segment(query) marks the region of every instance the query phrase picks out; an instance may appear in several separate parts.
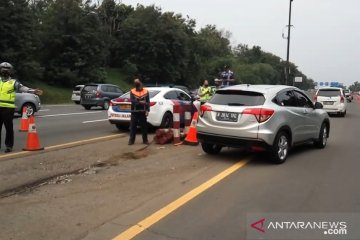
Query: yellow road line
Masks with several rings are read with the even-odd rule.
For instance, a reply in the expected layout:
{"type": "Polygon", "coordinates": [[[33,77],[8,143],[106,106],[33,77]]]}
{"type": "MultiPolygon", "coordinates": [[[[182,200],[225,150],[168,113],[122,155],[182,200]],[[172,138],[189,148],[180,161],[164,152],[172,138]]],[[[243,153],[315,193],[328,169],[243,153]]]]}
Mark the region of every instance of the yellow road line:
{"type": "MultiPolygon", "coordinates": [[[[123,134],[112,134],[114,135],[110,135],[101,137],[91,138],[89,139],[76,141],[63,144],[56,145],[47,147],[45,147],[45,151],[48,150],[55,150],[70,147],[85,144],[97,141],[106,140],[108,140],[119,137],[124,136],[123,134]]],[[[24,151],[22,152],[17,152],[5,154],[0,156],[0,160],[3,159],[13,158],[18,157],[29,155],[32,153],[36,153],[34,152],[28,151],[24,151]]]]}
{"type": "Polygon", "coordinates": [[[217,175],[194,189],[169,204],[133,226],[123,232],[119,235],[112,239],[114,240],[130,240],[162,219],[182,206],[219,182],[231,174],[247,164],[250,160],[244,160],[238,162],[217,175]]]}

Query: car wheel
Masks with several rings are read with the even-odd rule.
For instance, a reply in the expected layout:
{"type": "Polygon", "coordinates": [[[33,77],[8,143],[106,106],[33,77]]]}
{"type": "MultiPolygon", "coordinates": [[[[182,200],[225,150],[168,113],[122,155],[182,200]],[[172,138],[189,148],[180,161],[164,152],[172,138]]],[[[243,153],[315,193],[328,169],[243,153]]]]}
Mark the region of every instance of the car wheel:
{"type": "Polygon", "coordinates": [[[321,127],[318,140],[317,139],[314,143],[315,147],[320,148],[325,148],[326,144],[327,144],[328,132],[328,128],[327,124],[323,123],[321,127]]]}
{"type": "Polygon", "coordinates": [[[90,110],[91,108],[91,106],[83,105],[83,106],[86,110],[90,110]]]}
{"type": "Polygon", "coordinates": [[[124,131],[129,130],[129,125],[127,124],[115,124],[117,129],[121,131],[124,131]]]}
{"type": "Polygon", "coordinates": [[[166,112],[163,117],[162,120],[160,127],[161,128],[172,128],[173,126],[173,116],[170,112],[166,112]]]}
{"type": "Polygon", "coordinates": [[[80,104],[80,101],[74,101],[75,104],[80,104]]]}
{"type": "Polygon", "coordinates": [[[35,114],[35,105],[31,103],[25,103],[22,107],[21,109],[23,110],[21,111],[22,113],[25,106],[27,109],[27,116],[30,116],[35,114]]]}
{"type": "Polygon", "coordinates": [[[284,163],[286,160],[289,152],[290,144],[290,139],[287,133],[282,131],[280,132],[279,132],[275,138],[275,140],[273,145],[271,148],[270,152],[273,163],[274,162],[278,164],[284,163]]]}
{"type": "Polygon", "coordinates": [[[206,152],[208,154],[214,155],[219,153],[221,151],[222,147],[222,146],[214,144],[204,143],[201,144],[201,145],[204,152],[206,152]]]}
{"type": "Polygon", "coordinates": [[[107,100],[105,100],[103,105],[103,109],[106,110],[110,109],[109,108],[110,102],[107,100]]]}
{"type": "Polygon", "coordinates": [[[340,115],[343,117],[347,116],[346,115],[346,110],[340,115]]]}

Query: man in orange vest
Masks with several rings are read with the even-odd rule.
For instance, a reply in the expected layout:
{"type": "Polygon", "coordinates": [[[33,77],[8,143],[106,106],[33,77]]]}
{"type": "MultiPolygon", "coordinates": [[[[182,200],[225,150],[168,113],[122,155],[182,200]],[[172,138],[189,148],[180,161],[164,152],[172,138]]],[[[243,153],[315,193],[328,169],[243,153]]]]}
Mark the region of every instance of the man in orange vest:
{"type": "Polygon", "coordinates": [[[148,90],[144,88],[140,80],[135,78],[134,82],[135,88],[131,89],[130,93],[131,105],[131,116],[130,131],[130,135],[128,145],[133,145],[135,141],[136,136],[136,132],[138,124],[139,124],[141,128],[142,134],[143,143],[147,145],[149,144],[147,136],[147,117],[150,110],[150,99],[148,90]]]}

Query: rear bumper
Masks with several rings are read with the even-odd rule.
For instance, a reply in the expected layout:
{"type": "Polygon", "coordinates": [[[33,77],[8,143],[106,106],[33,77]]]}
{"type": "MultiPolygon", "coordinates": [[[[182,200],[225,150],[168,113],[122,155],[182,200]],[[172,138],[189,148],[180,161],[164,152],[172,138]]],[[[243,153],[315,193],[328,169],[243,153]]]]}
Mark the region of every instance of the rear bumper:
{"type": "Polygon", "coordinates": [[[103,106],[104,103],[104,99],[90,99],[92,100],[85,99],[87,100],[81,99],[80,102],[81,105],[96,106],[103,106]]]}
{"type": "Polygon", "coordinates": [[[197,132],[197,137],[200,142],[206,142],[206,143],[219,145],[237,148],[242,147],[249,148],[252,146],[256,146],[264,148],[268,148],[269,146],[267,143],[261,140],[256,139],[252,139],[240,138],[232,136],[226,136],[201,132],[197,132]]]}

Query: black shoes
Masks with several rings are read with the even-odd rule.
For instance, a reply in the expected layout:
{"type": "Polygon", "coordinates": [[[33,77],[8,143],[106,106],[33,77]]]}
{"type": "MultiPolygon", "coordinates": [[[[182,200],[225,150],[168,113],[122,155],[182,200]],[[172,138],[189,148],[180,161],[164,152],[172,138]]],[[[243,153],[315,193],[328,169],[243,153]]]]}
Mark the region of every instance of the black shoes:
{"type": "Polygon", "coordinates": [[[3,152],[8,153],[12,152],[12,147],[6,147],[5,151],[3,152]]]}
{"type": "MultiPolygon", "coordinates": [[[[150,145],[149,141],[143,141],[143,144],[148,145],[150,145]]],[[[134,142],[133,141],[129,141],[128,144],[129,145],[134,145],[134,142]]]]}

